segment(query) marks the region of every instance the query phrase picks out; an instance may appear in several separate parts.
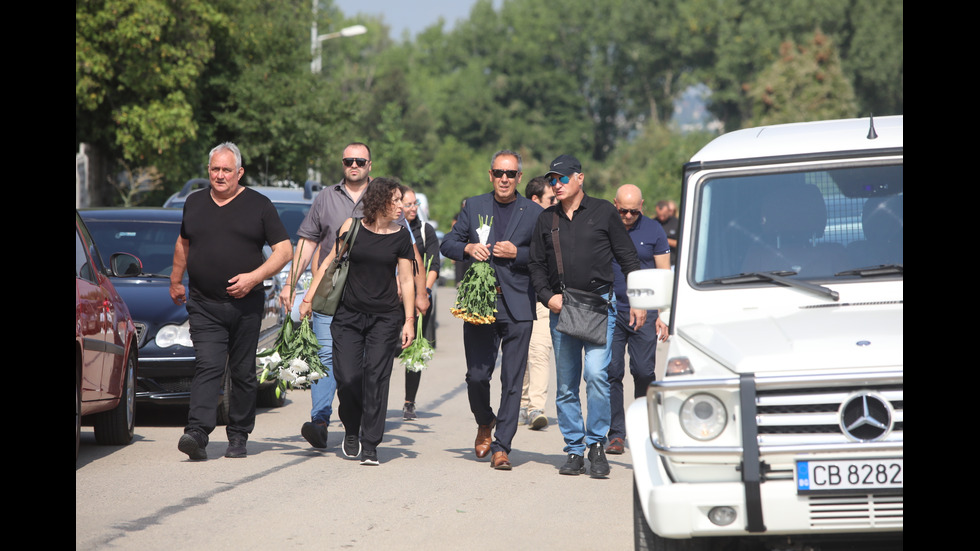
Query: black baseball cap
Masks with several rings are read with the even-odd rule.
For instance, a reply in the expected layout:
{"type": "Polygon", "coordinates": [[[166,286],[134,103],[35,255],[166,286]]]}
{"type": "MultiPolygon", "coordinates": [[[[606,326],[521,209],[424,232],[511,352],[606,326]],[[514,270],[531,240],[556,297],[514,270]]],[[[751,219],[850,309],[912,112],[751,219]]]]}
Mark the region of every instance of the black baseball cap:
{"type": "Polygon", "coordinates": [[[564,176],[570,176],[576,173],[581,173],[582,169],[581,164],[578,159],[571,155],[563,154],[554,159],[551,163],[547,174],[555,173],[564,176]]]}

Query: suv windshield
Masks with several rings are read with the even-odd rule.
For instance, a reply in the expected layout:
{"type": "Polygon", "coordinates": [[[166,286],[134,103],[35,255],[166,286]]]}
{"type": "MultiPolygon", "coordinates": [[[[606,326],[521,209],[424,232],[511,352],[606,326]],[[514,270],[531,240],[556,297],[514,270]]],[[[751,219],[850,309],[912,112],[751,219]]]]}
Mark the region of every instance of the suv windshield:
{"type": "Polygon", "coordinates": [[[694,280],[699,283],[734,283],[774,279],[747,275],[769,274],[800,279],[825,280],[903,274],[903,164],[794,172],[709,176],[703,180],[696,200],[700,225],[693,229],[692,251],[694,280]]]}

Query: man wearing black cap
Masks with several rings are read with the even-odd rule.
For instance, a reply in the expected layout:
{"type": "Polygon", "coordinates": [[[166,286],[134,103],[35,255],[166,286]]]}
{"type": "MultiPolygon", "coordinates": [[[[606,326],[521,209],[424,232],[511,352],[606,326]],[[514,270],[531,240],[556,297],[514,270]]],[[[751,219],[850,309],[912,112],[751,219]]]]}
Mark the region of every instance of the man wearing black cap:
{"type": "MultiPolygon", "coordinates": [[[[625,275],[640,268],[637,252],[615,208],[610,202],[588,196],[583,192],[584,176],[580,162],[571,155],[560,155],[551,164],[546,177],[554,188],[558,203],[544,211],[538,219],[531,243],[529,266],[532,284],[539,300],[551,310],[551,331],[557,366],[557,407],[559,427],[564,437],[567,461],[559,470],[559,474],[576,475],[585,473],[584,456],[587,447],[591,474],[595,478],[607,478],[610,468],[604,452],[605,439],[610,426],[610,405],[608,369],[611,358],[612,333],[615,325],[615,307],[608,312],[606,345],[595,345],[559,332],[555,328],[562,305],[562,289],[566,287],[593,292],[607,297],[615,304],[612,288],[614,277],[612,263],[615,258],[625,275]],[[584,419],[579,394],[579,383],[583,377],[586,383],[588,419],[584,419]],[[560,240],[563,272],[560,278],[552,236],[560,240]],[[551,230],[557,218],[557,232],[551,230]]],[[[637,330],[645,323],[646,311],[630,308],[630,325],[637,330]]]]}

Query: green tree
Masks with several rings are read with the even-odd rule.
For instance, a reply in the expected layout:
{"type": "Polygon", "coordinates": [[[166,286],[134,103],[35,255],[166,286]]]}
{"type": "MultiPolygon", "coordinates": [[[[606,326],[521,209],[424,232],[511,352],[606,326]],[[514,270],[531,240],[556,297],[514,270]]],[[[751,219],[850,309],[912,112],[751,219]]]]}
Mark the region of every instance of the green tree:
{"type": "Polygon", "coordinates": [[[432,185],[425,192],[429,201],[431,215],[438,223],[438,227],[448,233],[454,215],[458,213],[462,200],[471,196],[489,192],[491,188],[487,171],[490,165],[490,155],[474,151],[452,136],[446,136],[440,146],[434,153],[434,158],[425,166],[432,185]]]}
{"type": "Polygon", "coordinates": [[[615,64],[617,85],[621,87],[626,97],[633,129],[638,128],[648,119],[666,125],[673,115],[673,102],[686,87],[696,83],[692,77],[696,68],[710,62],[710,53],[707,47],[709,35],[717,29],[713,17],[702,17],[705,2],[698,0],[662,0],[655,2],[628,2],[610,16],[614,28],[619,30],[617,41],[619,53],[615,64]]]}
{"type": "Polygon", "coordinates": [[[841,52],[843,70],[850,78],[854,87],[861,114],[891,115],[903,113],[904,63],[903,36],[903,2],[885,2],[874,0],[854,0],[849,13],[847,31],[834,39],[841,52]]]}
{"type": "Polygon", "coordinates": [[[217,37],[218,46],[209,87],[215,141],[231,140],[239,144],[246,162],[252,166],[251,176],[264,184],[282,181],[302,182],[307,178],[309,170],[319,170],[328,145],[341,142],[353,127],[349,114],[353,106],[341,97],[334,82],[322,79],[310,72],[310,32],[312,13],[309,0],[293,0],[271,4],[262,0],[228,0],[221,3],[231,22],[227,30],[217,37]]]}
{"type": "Polygon", "coordinates": [[[397,103],[390,103],[384,109],[382,115],[382,121],[378,128],[381,139],[372,146],[372,155],[377,154],[377,160],[372,162],[372,171],[379,175],[397,178],[403,183],[424,192],[425,188],[424,184],[420,187],[419,182],[424,183],[428,181],[423,166],[419,161],[420,157],[419,146],[406,135],[403,124],[401,108],[397,103]]]}
{"type": "Polygon", "coordinates": [[[738,129],[753,119],[754,105],[747,92],[759,73],[772,66],[780,58],[780,45],[787,41],[805,43],[815,28],[820,28],[838,47],[844,76],[854,83],[858,104],[862,110],[882,109],[889,114],[902,113],[902,4],[872,0],[790,0],[782,2],[769,2],[765,0],[729,0],[705,1],[693,0],[691,7],[700,11],[696,20],[713,28],[703,49],[710,51],[710,58],[699,63],[694,74],[712,90],[710,108],[726,129],[738,129]]]}
{"type": "Polygon", "coordinates": [[[181,145],[196,138],[201,123],[195,115],[198,86],[208,62],[214,56],[213,29],[227,24],[227,20],[210,2],[196,0],[77,0],[76,5],[76,146],[83,142],[91,143],[109,157],[140,165],[148,165],[161,158],[174,155],[181,145]]]}
{"type": "Polygon", "coordinates": [[[842,72],[838,55],[831,40],[818,29],[804,46],[790,41],[784,42],[780,47],[781,58],[759,74],[754,84],[747,88],[747,95],[754,103],[753,125],[762,125],[852,117],[857,115],[857,108],[852,87],[842,72]]]}
{"type": "Polygon", "coordinates": [[[666,199],[680,201],[682,168],[698,150],[714,138],[714,134],[706,131],[681,134],[670,130],[665,125],[652,121],[640,130],[634,139],[617,147],[608,160],[587,176],[587,194],[611,200],[620,186],[627,184],[635,185],[641,189],[645,201],[647,214],[651,215],[653,202],[666,199]]]}

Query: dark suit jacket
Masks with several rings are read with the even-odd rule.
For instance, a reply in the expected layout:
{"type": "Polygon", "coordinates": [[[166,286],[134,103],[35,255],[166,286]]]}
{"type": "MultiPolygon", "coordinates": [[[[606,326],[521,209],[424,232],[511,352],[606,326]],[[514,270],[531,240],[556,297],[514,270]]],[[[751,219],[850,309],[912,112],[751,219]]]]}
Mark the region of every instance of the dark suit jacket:
{"type": "MultiPolygon", "coordinates": [[[[514,210],[504,234],[503,240],[512,242],[517,248],[517,257],[513,259],[491,257],[490,262],[495,270],[505,304],[512,317],[518,321],[534,320],[536,316],[535,294],[531,285],[527,264],[529,256],[531,238],[539,215],[543,210],[540,205],[518,194],[514,210]]],[[[494,214],[493,192],[468,198],[451,231],[444,239],[440,249],[443,255],[457,261],[470,258],[463,251],[467,244],[480,242],[477,232],[480,217],[489,218],[494,214]]],[[[494,243],[494,235],[492,231],[487,246],[492,250],[494,243]]]]}

